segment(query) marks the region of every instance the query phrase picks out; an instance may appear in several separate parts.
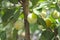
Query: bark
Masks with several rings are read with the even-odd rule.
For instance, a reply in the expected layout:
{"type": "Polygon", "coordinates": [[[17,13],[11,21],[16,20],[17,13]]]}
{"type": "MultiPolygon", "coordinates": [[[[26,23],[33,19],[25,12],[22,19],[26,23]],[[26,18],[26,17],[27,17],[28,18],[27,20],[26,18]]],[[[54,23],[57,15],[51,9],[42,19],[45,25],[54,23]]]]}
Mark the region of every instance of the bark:
{"type": "Polygon", "coordinates": [[[24,17],[24,22],[25,26],[24,24],[25,28],[25,38],[26,40],[30,40],[30,35],[29,24],[27,20],[28,12],[29,14],[29,9],[28,4],[29,6],[29,0],[22,0],[22,2],[21,2],[23,7],[24,17]]]}
{"type": "Polygon", "coordinates": [[[58,36],[57,38],[58,33],[58,29],[56,27],[54,30],[54,36],[55,36],[54,40],[59,40],[58,36]]]}

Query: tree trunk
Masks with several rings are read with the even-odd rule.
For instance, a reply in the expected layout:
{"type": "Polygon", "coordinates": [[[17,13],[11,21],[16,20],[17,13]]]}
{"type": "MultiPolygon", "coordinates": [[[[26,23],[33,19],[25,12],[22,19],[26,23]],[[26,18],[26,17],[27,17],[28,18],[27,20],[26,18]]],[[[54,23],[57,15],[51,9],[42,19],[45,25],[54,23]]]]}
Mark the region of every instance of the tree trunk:
{"type": "Polygon", "coordinates": [[[24,24],[25,28],[25,36],[26,40],[30,40],[30,35],[29,24],[27,20],[28,12],[29,14],[29,9],[28,4],[29,6],[29,0],[22,0],[22,3],[24,15],[24,22],[25,26],[24,24]]]}

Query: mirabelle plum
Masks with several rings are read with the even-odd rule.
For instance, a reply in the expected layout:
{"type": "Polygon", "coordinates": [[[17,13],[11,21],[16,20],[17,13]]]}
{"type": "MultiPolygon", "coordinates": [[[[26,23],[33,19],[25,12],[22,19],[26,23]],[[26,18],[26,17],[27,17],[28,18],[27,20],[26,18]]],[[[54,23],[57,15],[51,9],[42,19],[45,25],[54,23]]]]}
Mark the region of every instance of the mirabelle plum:
{"type": "Polygon", "coordinates": [[[37,15],[33,14],[35,13],[30,13],[29,15],[28,13],[27,19],[30,24],[33,24],[37,22],[37,15]]]}

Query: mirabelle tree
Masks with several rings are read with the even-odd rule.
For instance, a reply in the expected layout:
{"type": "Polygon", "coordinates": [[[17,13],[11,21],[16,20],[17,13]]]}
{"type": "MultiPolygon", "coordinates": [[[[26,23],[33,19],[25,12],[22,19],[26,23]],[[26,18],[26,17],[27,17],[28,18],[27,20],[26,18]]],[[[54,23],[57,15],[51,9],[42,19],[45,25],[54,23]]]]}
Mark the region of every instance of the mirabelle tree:
{"type": "Polygon", "coordinates": [[[60,40],[60,0],[0,0],[0,27],[1,25],[0,30],[0,39],[3,40],[19,40],[17,39],[22,40],[60,40]]]}

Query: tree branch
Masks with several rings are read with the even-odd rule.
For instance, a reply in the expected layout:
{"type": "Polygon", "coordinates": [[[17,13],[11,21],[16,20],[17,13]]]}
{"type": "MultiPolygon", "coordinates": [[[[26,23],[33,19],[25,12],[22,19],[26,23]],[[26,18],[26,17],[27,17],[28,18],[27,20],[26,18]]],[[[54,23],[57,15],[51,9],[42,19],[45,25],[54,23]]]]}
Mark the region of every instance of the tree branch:
{"type": "Polygon", "coordinates": [[[25,26],[24,24],[25,28],[25,36],[26,40],[30,40],[30,35],[29,24],[27,20],[28,12],[29,14],[29,9],[28,4],[29,6],[29,0],[22,0],[22,3],[24,15],[24,22],[25,26]]]}

